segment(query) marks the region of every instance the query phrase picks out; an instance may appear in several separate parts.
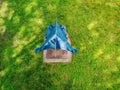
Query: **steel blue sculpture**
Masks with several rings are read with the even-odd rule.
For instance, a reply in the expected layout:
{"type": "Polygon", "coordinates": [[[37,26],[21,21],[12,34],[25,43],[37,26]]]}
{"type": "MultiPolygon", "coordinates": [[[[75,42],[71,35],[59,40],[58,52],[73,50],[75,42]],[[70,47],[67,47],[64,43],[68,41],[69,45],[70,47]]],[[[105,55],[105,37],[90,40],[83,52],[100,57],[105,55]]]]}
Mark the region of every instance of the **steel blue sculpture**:
{"type": "Polygon", "coordinates": [[[46,29],[45,37],[45,41],[41,47],[35,49],[36,53],[38,53],[43,50],[54,49],[59,50],[57,49],[61,49],[64,50],[69,51],[75,54],[77,53],[77,49],[73,49],[68,40],[67,32],[66,31],[66,27],[63,25],[59,25],[57,22],[57,20],[54,25],[53,27],[53,25],[49,25],[47,31],[46,29]]]}

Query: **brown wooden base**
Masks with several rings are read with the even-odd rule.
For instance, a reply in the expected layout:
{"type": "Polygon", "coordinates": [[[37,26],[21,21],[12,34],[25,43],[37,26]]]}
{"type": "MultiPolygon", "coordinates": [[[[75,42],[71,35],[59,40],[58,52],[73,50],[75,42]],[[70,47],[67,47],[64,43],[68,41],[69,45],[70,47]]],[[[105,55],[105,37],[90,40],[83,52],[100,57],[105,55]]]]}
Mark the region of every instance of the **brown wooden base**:
{"type": "Polygon", "coordinates": [[[72,57],[72,53],[68,51],[62,50],[61,49],[59,50],[49,49],[51,50],[44,50],[43,54],[44,52],[44,62],[70,62],[72,57]]]}

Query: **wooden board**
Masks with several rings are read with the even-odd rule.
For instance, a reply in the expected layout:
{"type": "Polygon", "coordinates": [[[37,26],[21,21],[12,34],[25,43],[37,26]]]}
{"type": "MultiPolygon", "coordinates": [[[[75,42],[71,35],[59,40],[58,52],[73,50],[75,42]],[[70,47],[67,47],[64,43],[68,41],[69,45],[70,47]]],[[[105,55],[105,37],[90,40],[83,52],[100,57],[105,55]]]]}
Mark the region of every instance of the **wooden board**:
{"type": "Polygon", "coordinates": [[[72,53],[68,51],[62,50],[57,50],[52,49],[48,50],[44,50],[44,55],[43,59],[44,57],[44,62],[70,62],[71,61],[72,53]]]}

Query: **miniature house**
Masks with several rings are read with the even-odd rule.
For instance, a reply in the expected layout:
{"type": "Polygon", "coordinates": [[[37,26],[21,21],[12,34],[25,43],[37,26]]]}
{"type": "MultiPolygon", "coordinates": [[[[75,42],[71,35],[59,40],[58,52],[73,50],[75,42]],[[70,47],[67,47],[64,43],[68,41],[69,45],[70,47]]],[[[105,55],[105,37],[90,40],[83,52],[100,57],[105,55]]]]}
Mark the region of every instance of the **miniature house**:
{"type": "Polygon", "coordinates": [[[77,51],[77,50],[72,48],[70,42],[70,40],[66,31],[66,30],[65,26],[61,25],[59,25],[56,21],[53,27],[53,25],[49,25],[47,31],[46,29],[45,37],[45,41],[41,47],[40,48],[36,48],[36,51],[37,53],[43,50],[44,62],[70,62],[72,57],[72,53],[74,53],[74,55],[77,51]]]}

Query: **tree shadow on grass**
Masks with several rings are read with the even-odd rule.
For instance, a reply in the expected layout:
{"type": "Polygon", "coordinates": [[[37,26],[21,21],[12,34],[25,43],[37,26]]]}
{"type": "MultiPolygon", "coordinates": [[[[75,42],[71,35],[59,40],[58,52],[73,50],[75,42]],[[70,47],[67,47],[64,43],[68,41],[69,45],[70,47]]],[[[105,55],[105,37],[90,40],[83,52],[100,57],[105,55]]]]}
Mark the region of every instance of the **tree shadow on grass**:
{"type": "Polygon", "coordinates": [[[1,28],[0,27],[1,31],[4,29],[5,29],[5,31],[2,35],[1,33],[0,44],[0,87],[1,89],[10,90],[28,90],[26,89],[35,90],[44,90],[48,89],[53,88],[54,85],[52,79],[52,75],[54,74],[49,72],[51,66],[52,65],[43,63],[43,58],[42,53],[38,54],[35,54],[34,49],[35,48],[37,44],[42,44],[43,40],[43,34],[46,29],[46,24],[42,22],[48,17],[44,17],[42,6],[38,6],[36,1],[27,1],[29,2],[22,0],[21,2],[8,0],[9,1],[4,1],[0,9],[2,12],[3,16],[0,17],[4,22],[1,25],[5,27],[1,28]],[[4,11],[1,10],[4,9],[5,6],[6,10],[4,11]]]}
{"type": "Polygon", "coordinates": [[[72,90],[73,85],[71,84],[73,84],[73,80],[71,79],[70,78],[64,86],[64,90],[72,90]]]}

